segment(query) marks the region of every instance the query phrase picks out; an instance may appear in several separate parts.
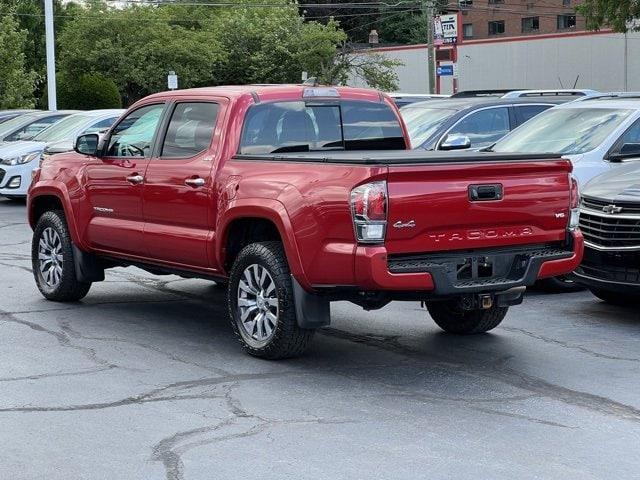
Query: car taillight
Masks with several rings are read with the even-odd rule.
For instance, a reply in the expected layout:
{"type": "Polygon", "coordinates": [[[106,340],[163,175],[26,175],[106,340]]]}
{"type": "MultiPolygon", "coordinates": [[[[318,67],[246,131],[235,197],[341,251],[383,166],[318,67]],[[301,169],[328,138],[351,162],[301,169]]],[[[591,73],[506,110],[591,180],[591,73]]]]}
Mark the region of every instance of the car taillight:
{"type": "Polygon", "coordinates": [[[352,190],[350,197],[350,201],[357,242],[366,243],[379,243],[384,241],[386,228],[387,212],[387,185],[385,181],[366,184],[359,186],[352,190]]]}
{"type": "Polygon", "coordinates": [[[570,196],[570,215],[568,225],[569,230],[576,230],[579,226],[579,211],[580,201],[579,188],[577,180],[572,176],[570,176],[570,183],[571,187],[570,196]]]}

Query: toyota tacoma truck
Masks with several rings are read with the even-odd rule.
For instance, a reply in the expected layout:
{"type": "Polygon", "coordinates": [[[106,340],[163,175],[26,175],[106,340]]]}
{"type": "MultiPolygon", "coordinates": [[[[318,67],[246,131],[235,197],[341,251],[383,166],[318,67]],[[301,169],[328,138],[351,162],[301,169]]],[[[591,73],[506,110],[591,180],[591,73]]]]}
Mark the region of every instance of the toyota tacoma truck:
{"type": "Polygon", "coordinates": [[[569,273],[581,262],[584,241],[577,225],[578,192],[569,161],[554,156],[473,152],[448,154],[411,150],[406,130],[392,99],[376,90],[283,85],[202,88],[154,94],[133,105],[104,136],[89,134],[77,138],[75,151],[47,158],[35,172],[28,198],[29,222],[34,231],[32,247],[33,271],[38,288],[47,300],[76,302],[87,294],[93,282],[103,281],[106,268],[132,265],[153,273],[210,279],[226,286],[228,310],[234,332],[250,355],[273,359],[300,355],[308,345],[316,329],[330,324],[330,302],[347,300],[368,310],[382,308],[392,300],[422,301],[434,321],[448,333],[469,334],[488,331],[503,321],[509,307],[520,303],[525,289],[538,279],[569,273]]]}

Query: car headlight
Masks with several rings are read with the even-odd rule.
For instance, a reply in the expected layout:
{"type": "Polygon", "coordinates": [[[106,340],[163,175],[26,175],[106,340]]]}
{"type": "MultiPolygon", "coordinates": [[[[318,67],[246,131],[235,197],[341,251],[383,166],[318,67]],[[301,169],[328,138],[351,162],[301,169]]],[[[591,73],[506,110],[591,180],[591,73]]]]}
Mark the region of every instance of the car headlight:
{"type": "Polygon", "coordinates": [[[1,164],[12,166],[24,164],[28,163],[40,157],[42,151],[32,152],[27,154],[14,157],[6,158],[0,160],[1,164]]]}

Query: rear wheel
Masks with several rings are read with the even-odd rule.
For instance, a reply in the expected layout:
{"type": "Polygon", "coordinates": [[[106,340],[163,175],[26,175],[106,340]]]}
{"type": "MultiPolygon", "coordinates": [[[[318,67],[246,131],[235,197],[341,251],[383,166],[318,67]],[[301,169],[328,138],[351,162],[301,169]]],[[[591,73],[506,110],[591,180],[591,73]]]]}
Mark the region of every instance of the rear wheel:
{"type": "Polygon", "coordinates": [[[591,288],[590,290],[595,296],[604,301],[611,304],[624,306],[635,305],[640,304],[640,295],[635,295],[628,293],[614,292],[614,291],[591,288]]]}
{"type": "Polygon", "coordinates": [[[92,283],[79,282],[76,276],[71,239],[63,212],[59,211],[47,211],[39,218],[34,232],[32,244],[32,268],[36,283],[43,296],[49,300],[62,302],[75,301],[79,300],[86,296],[92,283]]]}
{"type": "Polygon", "coordinates": [[[464,310],[458,306],[458,301],[447,301],[443,302],[435,302],[427,304],[427,309],[431,317],[440,328],[449,333],[458,334],[474,334],[486,332],[494,328],[500,324],[506,315],[509,307],[499,307],[495,305],[488,309],[464,310]]]}
{"type": "Polygon", "coordinates": [[[229,312],[233,328],[243,347],[250,355],[269,359],[279,359],[299,356],[307,349],[315,330],[299,328],[297,321],[291,277],[283,247],[280,242],[262,242],[248,245],[240,252],[233,265],[229,281],[228,296],[229,312]]]}

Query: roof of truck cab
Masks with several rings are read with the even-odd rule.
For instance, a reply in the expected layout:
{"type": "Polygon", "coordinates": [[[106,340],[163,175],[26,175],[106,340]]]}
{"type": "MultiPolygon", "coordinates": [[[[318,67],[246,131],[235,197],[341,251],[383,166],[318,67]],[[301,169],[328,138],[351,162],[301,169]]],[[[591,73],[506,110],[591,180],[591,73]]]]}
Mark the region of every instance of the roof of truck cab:
{"type": "MultiPolygon", "coordinates": [[[[376,90],[363,88],[322,86],[317,86],[286,84],[278,84],[276,85],[239,85],[193,88],[189,89],[161,92],[152,95],[146,98],[167,98],[197,96],[200,97],[209,95],[214,96],[222,96],[230,98],[237,98],[248,95],[255,96],[261,101],[277,100],[281,98],[291,99],[297,97],[301,99],[304,91],[308,89],[334,89],[339,92],[340,98],[368,100],[371,101],[380,101],[381,93],[376,90]]],[[[317,98],[328,98],[319,95],[317,98]]]]}

